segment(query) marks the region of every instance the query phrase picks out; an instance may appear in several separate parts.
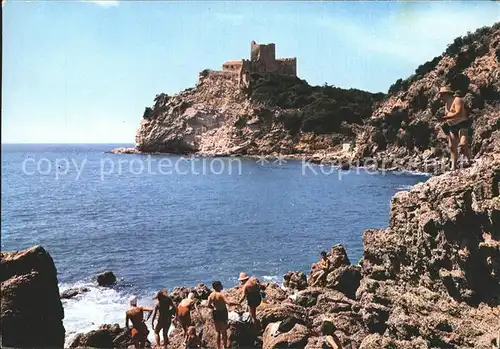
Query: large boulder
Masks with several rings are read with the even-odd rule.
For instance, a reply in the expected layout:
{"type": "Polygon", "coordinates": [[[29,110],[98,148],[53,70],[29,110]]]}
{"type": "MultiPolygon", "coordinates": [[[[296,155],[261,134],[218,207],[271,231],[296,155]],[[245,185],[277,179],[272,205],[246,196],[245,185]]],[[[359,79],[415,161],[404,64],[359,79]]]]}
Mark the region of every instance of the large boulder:
{"type": "MultiPolygon", "coordinates": [[[[330,262],[330,272],[336,270],[337,268],[351,265],[345,249],[343,245],[339,244],[335,244],[327,254],[327,257],[330,262]]],[[[322,270],[321,266],[320,261],[312,264],[310,272],[306,282],[310,285],[314,282],[316,277],[322,270]]]]}
{"type": "Polygon", "coordinates": [[[101,273],[96,277],[98,285],[100,286],[107,287],[114,285],[116,283],[117,279],[113,272],[109,270],[107,270],[102,273],[101,273]]]}
{"type": "Polygon", "coordinates": [[[325,290],[321,288],[314,287],[314,288],[310,287],[306,289],[298,292],[290,296],[291,301],[292,300],[293,304],[296,304],[306,308],[314,306],[317,302],[318,296],[324,292],[325,290]]]}
{"type": "Polygon", "coordinates": [[[187,298],[187,297],[191,291],[191,288],[182,286],[177,286],[179,287],[175,287],[169,294],[169,297],[172,299],[175,304],[179,304],[183,299],[187,298]]]}
{"type": "Polygon", "coordinates": [[[194,293],[196,299],[200,302],[204,300],[208,299],[208,297],[212,291],[209,287],[202,283],[201,283],[194,287],[184,287],[186,286],[175,287],[169,294],[169,295],[175,304],[179,303],[184,299],[188,297],[189,293],[194,293]]]}
{"type": "Polygon", "coordinates": [[[283,285],[288,288],[293,289],[302,290],[306,289],[308,285],[306,276],[303,272],[299,271],[291,271],[284,275],[284,281],[283,285]]]}
{"type": "Polygon", "coordinates": [[[293,324],[292,328],[282,328],[283,321],[268,324],[263,334],[263,349],[290,348],[304,348],[306,344],[310,333],[307,327],[298,323],[293,324]]]}
{"type": "Polygon", "coordinates": [[[75,288],[71,288],[64,291],[60,294],[60,298],[63,299],[70,299],[75,297],[79,295],[90,291],[90,289],[86,287],[79,287],[75,288]]]}
{"type": "Polygon", "coordinates": [[[498,302],[500,287],[496,263],[500,249],[500,206],[499,192],[500,172],[500,160],[484,159],[477,160],[473,167],[461,170],[459,174],[449,173],[431,178],[427,182],[416,185],[411,191],[398,192],[391,201],[389,228],[381,230],[367,230],[363,235],[364,254],[362,262],[362,274],[378,281],[390,280],[419,285],[475,306],[481,302],[498,302]]]}
{"type": "MultiPolygon", "coordinates": [[[[85,348],[89,347],[96,348],[126,348],[134,344],[129,330],[122,328],[117,324],[112,325],[110,324],[101,325],[98,329],[84,334],[77,334],[70,345],[70,348],[85,348]]],[[[148,341],[145,346],[150,347],[151,345],[148,341]]]]}
{"type": "Polygon", "coordinates": [[[259,321],[262,328],[265,328],[268,324],[274,322],[278,322],[290,318],[295,319],[297,323],[303,324],[307,324],[308,321],[307,316],[305,309],[299,306],[291,304],[284,303],[277,305],[261,305],[257,310],[257,318],[259,321]]]}
{"type": "Polygon", "coordinates": [[[309,315],[313,317],[322,314],[338,313],[343,312],[347,312],[351,311],[355,302],[347,297],[343,293],[334,290],[324,289],[326,291],[319,293],[316,297],[316,302],[309,310],[309,315]]]}
{"type": "MultiPolygon", "coordinates": [[[[254,348],[258,339],[259,333],[251,322],[250,317],[248,313],[241,314],[233,312],[229,312],[228,331],[228,339],[231,348],[254,348]]],[[[201,314],[202,324],[197,325],[198,328],[203,329],[202,334],[202,341],[206,348],[216,348],[217,338],[217,334],[211,315],[211,311],[207,308],[204,307],[200,309],[201,314]]]]}
{"type": "Polygon", "coordinates": [[[1,290],[1,330],[2,347],[41,347],[60,348],[64,347],[65,331],[63,324],[64,312],[60,298],[56,268],[50,255],[40,245],[25,250],[16,252],[1,252],[1,268],[0,272],[1,290]]]}
{"type": "Polygon", "coordinates": [[[207,300],[212,291],[208,286],[203,283],[200,283],[195,287],[191,289],[191,292],[193,292],[198,300],[207,300]]]}
{"type": "Polygon", "coordinates": [[[362,277],[361,273],[361,269],[359,266],[349,265],[347,266],[342,266],[337,268],[328,274],[327,279],[326,287],[334,289],[339,291],[343,293],[350,298],[354,299],[362,277]]]}
{"type": "Polygon", "coordinates": [[[277,304],[282,302],[286,300],[288,296],[288,295],[287,291],[283,290],[281,286],[276,283],[272,282],[268,282],[270,283],[262,283],[263,290],[264,300],[267,303],[277,304]]]}

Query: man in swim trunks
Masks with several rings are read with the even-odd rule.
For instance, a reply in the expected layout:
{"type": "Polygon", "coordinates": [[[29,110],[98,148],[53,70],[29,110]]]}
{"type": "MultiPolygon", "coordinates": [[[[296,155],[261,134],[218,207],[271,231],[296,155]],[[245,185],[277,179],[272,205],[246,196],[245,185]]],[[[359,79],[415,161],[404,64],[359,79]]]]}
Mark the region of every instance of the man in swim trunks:
{"type": "Polygon", "coordinates": [[[176,318],[183,330],[185,341],[187,341],[188,333],[188,327],[191,326],[191,318],[190,311],[194,308],[196,310],[195,295],[192,291],[191,293],[189,293],[187,298],[182,300],[177,307],[176,318]]]}
{"type": "Polygon", "coordinates": [[[212,309],[212,315],[214,322],[215,328],[217,332],[217,344],[216,349],[221,349],[221,335],[222,337],[223,344],[222,348],[229,348],[227,332],[228,326],[228,314],[227,305],[231,305],[236,306],[240,304],[231,302],[221,293],[223,286],[220,281],[216,281],[212,284],[214,291],[210,295],[208,299],[208,307],[212,309]]]}
{"type": "Polygon", "coordinates": [[[172,300],[168,295],[167,291],[163,289],[159,291],[156,295],[155,299],[158,301],[154,309],[152,317],[152,328],[154,329],[154,333],[156,345],[157,348],[160,348],[160,338],[159,334],[161,330],[163,330],[164,348],[166,349],[169,342],[168,337],[168,332],[171,325],[172,317],[176,313],[176,308],[172,300]],[[154,326],[154,322],[158,314],[158,320],[156,326],[154,326]]]}
{"type": "Polygon", "coordinates": [[[447,135],[451,156],[451,170],[455,170],[458,157],[458,149],[459,147],[461,152],[470,162],[471,156],[468,141],[468,131],[472,124],[472,120],[468,118],[463,99],[456,94],[448,87],[442,87],[439,91],[437,96],[445,103],[445,111],[444,122],[442,126],[443,132],[447,135]]]}
{"type": "Polygon", "coordinates": [[[257,328],[258,326],[258,321],[256,315],[256,309],[260,304],[262,300],[260,290],[261,290],[260,285],[257,279],[253,277],[249,277],[246,273],[242,272],[239,277],[239,281],[243,287],[243,291],[242,296],[239,301],[240,304],[246,298],[249,309],[250,314],[252,321],[257,328]]]}
{"type": "Polygon", "coordinates": [[[311,285],[312,287],[316,286],[321,281],[323,285],[326,284],[326,279],[330,270],[330,262],[325,251],[321,251],[321,259],[319,263],[319,267],[322,269],[316,275],[315,280],[311,285]]]}
{"type": "Polygon", "coordinates": [[[130,330],[129,323],[129,319],[133,326],[131,333],[135,348],[144,348],[147,340],[147,336],[149,331],[145,322],[144,317],[144,312],[149,313],[146,322],[152,314],[153,309],[146,307],[142,307],[137,306],[137,298],[133,295],[129,300],[130,306],[126,313],[126,321],[125,325],[128,330],[130,330]]]}

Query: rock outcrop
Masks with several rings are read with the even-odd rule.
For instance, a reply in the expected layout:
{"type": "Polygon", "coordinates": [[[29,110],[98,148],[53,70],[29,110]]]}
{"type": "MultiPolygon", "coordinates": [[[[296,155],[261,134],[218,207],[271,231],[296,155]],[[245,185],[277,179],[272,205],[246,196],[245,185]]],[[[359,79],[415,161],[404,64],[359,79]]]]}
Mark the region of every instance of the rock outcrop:
{"type": "Polygon", "coordinates": [[[116,149],[117,153],[155,152],[178,153],[192,153],[210,156],[243,155],[254,156],[259,155],[301,157],[315,162],[334,163],[347,171],[352,164],[392,170],[407,170],[440,173],[445,172],[449,155],[446,139],[440,127],[445,108],[435,95],[441,86],[449,85],[463,97],[473,123],[471,142],[473,154],[478,157],[500,150],[500,22],[490,27],[485,27],[454,41],[443,54],[418,67],[413,75],[404,80],[400,79],[390,88],[387,95],[370,93],[353,89],[345,90],[331,86],[314,87],[295,77],[268,74],[264,75],[253,74],[249,86],[241,90],[236,82],[224,75],[209,71],[202,71],[197,86],[173,96],[162,94],[156,96],[153,107],[146,110],[136,135],[136,149],[116,149]]]}
{"type": "MultiPolygon", "coordinates": [[[[251,323],[249,314],[239,307],[230,306],[229,321],[229,340],[233,348],[322,348],[334,339],[345,348],[489,348],[496,343],[500,327],[500,156],[494,153],[477,160],[472,167],[436,176],[410,190],[397,193],[392,199],[388,229],[367,229],[363,235],[363,257],[358,265],[351,265],[343,245],[334,245],[327,254],[331,267],[325,282],[317,287],[311,287],[304,273],[292,272],[285,275],[289,289],[274,283],[262,283],[263,303],[257,308],[258,329],[251,323]],[[325,332],[325,323],[329,325],[329,330],[325,332]]],[[[216,348],[216,333],[210,311],[205,305],[211,289],[202,284],[193,288],[177,287],[169,294],[178,303],[191,292],[195,293],[199,311],[192,311],[192,321],[203,341],[205,348],[216,348]]],[[[71,347],[125,347],[130,344],[129,334],[118,326],[107,325],[95,331],[77,336],[71,347]]],[[[171,347],[182,347],[183,336],[181,329],[175,329],[170,337],[171,347]]],[[[228,300],[235,303],[241,295],[242,288],[238,286],[224,291],[228,300]]],[[[311,265],[311,275],[318,271],[318,263],[311,265]]]]}
{"type": "Polygon", "coordinates": [[[113,272],[109,270],[108,270],[98,275],[97,275],[96,279],[99,286],[108,287],[112,286],[116,283],[117,279],[113,272]]]}
{"type": "Polygon", "coordinates": [[[388,95],[375,106],[371,120],[356,138],[358,158],[373,157],[385,162],[385,168],[401,167],[413,170],[424,170],[428,172],[442,172],[438,160],[448,155],[448,149],[440,125],[444,110],[443,103],[437,99],[437,92],[441,86],[449,86],[459,95],[463,97],[470,116],[474,120],[471,135],[471,145],[473,153],[477,158],[489,153],[499,152],[500,146],[500,22],[490,27],[484,27],[463,37],[457,38],[446,50],[443,54],[417,68],[414,75],[405,80],[400,79],[390,87],[388,95]]]}
{"type": "Polygon", "coordinates": [[[496,241],[500,240],[500,200],[499,196],[500,172],[500,162],[483,159],[471,169],[450,173],[429,179],[427,182],[416,185],[410,192],[399,192],[392,198],[389,228],[380,230],[369,230],[364,233],[364,256],[361,264],[364,275],[378,281],[391,280],[406,282],[448,295],[456,300],[474,304],[490,300],[496,295],[500,300],[500,286],[498,248],[496,241]]]}
{"type": "MultiPolygon", "coordinates": [[[[204,71],[198,85],[175,96],[158,95],[152,108],[147,108],[136,139],[138,152],[197,153],[207,155],[304,154],[316,160],[358,160],[366,165],[365,157],[375,158],[372,167],[439,171],[434,160],[446,158],[447,152],[439,138],[439,117],[442,107],[435,97],[438,87],[446,83],[463,94],[474,121],[472,146],[476,159],[471,167],[436,176],[410,190],[397,193],[391,201],[389,225],[386,229],[369,229],[363,233],[363,258],[358,265],[352,265],[343,246],[335,245],[327,255],[332,266],[323,284],[311,287],[312,276],[319,271],[318,264],[313,264],[308,278],[303,272],[290,272],[285,277],[285,289],[274,283],[264,283],[262,289],[265,296],[257,311],[260,329],[250,323],[248,314],[238,307],[230,309],[229,338],[232,348],[323,348],[329,336],[335,336],[344,348],[489,348],[499,346],[500,326],[500,132],[499,97],[500,23],[457,40],[440,56],[418,68],[414,76],[396,83],[385,98],[360,91],[346,91],[329,86],[314,88],[293,77],[255,76],[247,89],[241,91],[231,79],[204,71]],[[332,325],[328,335],[321,329],[326,322],[332,325]],[[342,118],[333,122],[331,116],[341,114],[342,118]]],[[[54,263],[43,249],[37,247],[23,252],[2,255],[2,333],[4,345],[62,346],[65,334],[54,263]],[[32,338],[20,332],[27,324],[36,329],[32,338]]],[[[200,330],[205,348],[215,348],[216,334],[209,310],[204,306],[210,291],[204,284],[194,288],[178,287],[170,294],[176,303],[194,291],[201,311],[192,313],[193,324],[200,330]]],[[[80,334],[74,347],[87,346],[122,347],[130,344],[128,334],[118,326],[107,325],[88,334],[80,334]]],[[[242,294],[241,286],[224,291],[232,303],[242,294]]],[[[170,339],[173,347],[181,347],[182,333],[177,328],[170,339]]]]}
{"type": "Polygon", "coordinates": [[[75,288],[71,288],[66,290],[61,293],[60,298],[63,299],[70,299],[75,297],[79,295],[90,291],[90,289],[86,287],[79,287],[75,288]]]}
{"type": "MultiPolygon", "coordinates": [[[[129,330],[122,328],[117,324],[112,325],[110,324],[106,324],[100,326],[97,330],[91,331],[85,334],[79,334],[75,337],[70,345],[70,348],[126,348],[134,344],[129,330]]],[[[146,347],[151,347],[151,343],[146,343],[146,347]]]]}
{"type": "MultiPolygon", "coordinates": [[[[370,117],[373,103],[381,98],[382,94],[374,94],[357,90],[345,90],[331,86],[317,87],[309,86],[306,82],[295,77],[269,74],[262,75],[253,74],[253,82],[249,88],[242,90],[235,81],[213,72],[202,73],[196,87],[172,96],[163,94],[157,95],[152,108],[147,108],[136,135],[136,149],[142,152],[193,153],[212,156],[243,155],[302,154],[341,144],[354,134],[354,128],[358,127],[370,117]],[[337,132],[335,138],[330,135],[333,131],[337,132]],[[300,133],[303,123],[306,131],[300,133]]],[[[130,149],[116,149],[116,153],[131,153],[130,149]]]]}
{"type": "Polygon", "coordinates": [[[60,299],[56,268],[50,255],[39,245],[26,250],[15,252],[1,252],[1,259],[1,339],[3,347],[37,347],[60,348],[64,347],[65,331],[63,325],[64,311],[60,299]]]}
{"type": "MultiPolygon", "coordinates": [[[[373,332],[390,337],[393,342],[402,347],[488,347],[500,328],[500,284],[499,280],[500,232],[500,158],[495,155],[496,159],[482,158],[471,168],[434,177],[408,191],[397,193],[391,201],[389,228],[380,230],[367,230],[363,236],[364,255],[361,264],[363,278],[356,294],[360,304],[366,326],[373,332]]],[[[388,338],[370,337],[369,343],[391,343],[388,338]]],[[[368,339],[364,339],[364,347],[368,347],[368,339]]]]}

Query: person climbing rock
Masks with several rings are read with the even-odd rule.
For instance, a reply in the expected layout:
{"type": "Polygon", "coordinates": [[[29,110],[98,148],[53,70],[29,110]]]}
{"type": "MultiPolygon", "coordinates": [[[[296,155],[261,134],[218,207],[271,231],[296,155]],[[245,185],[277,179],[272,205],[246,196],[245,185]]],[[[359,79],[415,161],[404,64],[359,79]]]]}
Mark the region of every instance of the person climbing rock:
{"type": "Polygon", "coordinates": [[[147,307],[137,306],[137,297],[133,296],[129,300],[130,307],[127,309],[126,314],[125,325],[127,329],[131,331],[131,335],[134,343],[135,348],[144,348],[146,343],[149,331],[145,322],[149,320],[153,309],[147,307]],[[148,319],[144,320],[144,312],[149,313],[147,318],[148,319]],[[129,320],[132,324],[132,329],[130,329],[129,320]]]}
{"type": "Polygon", "coordinates": [[[326,251],[322,251],[321,254],[321,259],[319,263],[319,268],[322,268],[321,269],[316,275],[312,284],[310,285],[313,287],[317,286],[320,282],[324,286],[326,283],[328,274],[330,271],[331,266],[330,261],[327,257],[327,255],[326,251]]]}
{"type": "Polygon", "coordinates": [[[239,306],[239,303],[231,302],[228,300],[222,292],[223,286],[220,281],[214,281],[212,285],[214,290],[208,298],[208,307],[212,309],[212,315],[215,327],[217,334],[217,344],[216,349],[229,348],[227,332],[228,328],[228,312],[227,305],[239,306]],[[221,345],[221,338],[222,340],[222,348],[221,345]]]}
{"type": "Polygon", "coordinates": [[[451,170],[455,170],[456,168],[458,157],[458,149],[466,158],[469,163],[471,159],[471,155],[468,140],[468,133],[473,121],[468,118],[463,99],[459,95],[454,93],[449,87],[441,87],[437,95],[438,98],[445,103],[445,115],[443,119],[444,121],[442,128],[443,132],[447,135],[451,156],[451,170]]]}
{"type": "Polygon", "coordinates": [[[188,333],[188,329],[191,325],[191,313],[190,315],[191,310],[196,309],[197,311],[195,300],[195,295],[192,291],[191,293],[189,293],[187,298],[183,299],[179,304],[177,308],[176,318],[178,322],[181,326],[185,337],[185,341],[187,341],[188,333]]]}
{"type": "Polygon", "coordinates": [[[200,337],[201,337],[198,333],[197,335],[196,329],[194,326],[190,326],[188,329],[187,339],[186,344],[186,349],[202,348],[201,347],[202,343],[200,337]]]}
{"type": "Polygon", "coordinates": [[[322,324],[321,329],[322,334],[324,337],[324,347],[328,348],[337,349],[342,349],[342,345],[339,339],[335,334],[335,326],[331,320],[325,319],[322,324]]]}
{"type": "Polygon", "coordinates": [[[262,299],[260,289],[261,291],[260,285],[257,279],[253,277],[249,277],[246,273],[242,272],[239,277],[239,281],[243,287],[243,292],[241,297],[238,303],[242,303],[246,299],[253,324],[258,328],[258,322],[256,314],[256,309],[261,303],[262,299]]]}
{"type": "Polygon", "coordinates": [[[169,343],[168,336],[168,332],[170,328],[172,320],[172,316],[176,313],[176,308],[172,300],[168,295],[167,290],[159,290],[155,297],[157,303],[154,309],[152,317],[152,327],[154,330],[155,342],[157,348],[160,348],[160,337],[159,335],[160,331],[163,331],[163,343],[165,349],[169,343]],[[158,320],[156,326],[156,328],[154,322],[158,314],[158,320]]]}

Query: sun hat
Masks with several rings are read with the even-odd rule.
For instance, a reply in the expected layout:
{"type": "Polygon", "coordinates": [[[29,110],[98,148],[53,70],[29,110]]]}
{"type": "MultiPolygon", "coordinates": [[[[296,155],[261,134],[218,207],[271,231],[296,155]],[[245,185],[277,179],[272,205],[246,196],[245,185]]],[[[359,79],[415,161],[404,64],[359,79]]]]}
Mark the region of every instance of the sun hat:
{"type": "Polygon", "coordinates": [[[243,272],[241,272],[239,276],[239,279],[237,280],[241,281],[248,280],[249,278],[247,274],[243,272]]]}
{"type": "Polygon", "coordinates": [[[446,86],[440,88],[437,94],[438,94],[438,95],[447,93],[449,94],[453,94],[454,92],[450,87],[446,86]]]}

